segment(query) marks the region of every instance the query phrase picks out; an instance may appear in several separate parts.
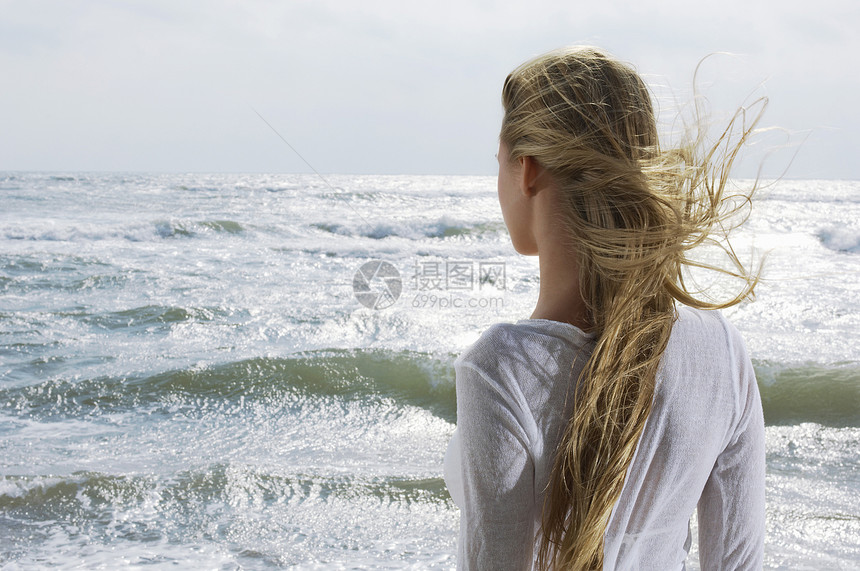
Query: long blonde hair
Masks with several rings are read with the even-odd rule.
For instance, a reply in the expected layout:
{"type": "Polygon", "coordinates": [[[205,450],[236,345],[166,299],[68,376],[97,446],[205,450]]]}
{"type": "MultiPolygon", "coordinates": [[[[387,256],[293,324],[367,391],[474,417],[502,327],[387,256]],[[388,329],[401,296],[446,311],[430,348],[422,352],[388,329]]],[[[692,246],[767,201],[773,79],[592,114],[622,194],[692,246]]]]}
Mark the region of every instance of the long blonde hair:
{"type": "Polygon", "coordinates": [[[505,113],[500,138],[510,150],[510,160],[531,156],[548,171],[561,192],[567,243],[578,258],[581,294],[588,311],[589,327],[597,335],[596,346],[574,388],[574,409],[561,440],[545,495],[538,558],[540,568],[589,569],[602,568],[604,534],[652,405],[659,362],[668,342],[674,320],[676,300],[693,307],[713,309],[734,305],[752,294],[759,274],[746,271],[733,250],[720,240],[737,220],[738,211],[748,205],[756,184],[740,195],[727,195],[726,188],[732,163],[760,117],[760,112],[749,120],[741,109],[714,144],[706,144],[702,130],[675,148],[661,149],[648,87],[633,69],[594,47],[574,47],[550,52],[520,66],[506,78],[502,99],[505,113]],[[723,245],[735,269],[711,268],[742,278],[739,294],[725,302],[702,301],[686,290],[683,272],[685,266],[711,267],[688,258],[690,249],[710,240],[723,245]]]}

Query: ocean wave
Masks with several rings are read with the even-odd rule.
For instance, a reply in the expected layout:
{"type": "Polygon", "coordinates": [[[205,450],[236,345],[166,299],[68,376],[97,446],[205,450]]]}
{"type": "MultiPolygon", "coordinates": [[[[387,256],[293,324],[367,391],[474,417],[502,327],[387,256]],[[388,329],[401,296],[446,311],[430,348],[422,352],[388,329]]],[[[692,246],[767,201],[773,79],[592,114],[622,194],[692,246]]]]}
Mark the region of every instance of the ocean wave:
{"type": "Polygon", "coordinates": [[[418,223],[404,221],[398,222],[365,224],[358,226],[333,223],[313,223],[311,227],[328,233],[352,237],[360,236],[379,240],[390,237],[399,237],[417,240],[432,238],[442,239],[454,237],[477,235],[488,233],[497,233],[503,229],[503,224],[499,222],[481,223],[477,224],[467,223],[445,217],[434,221],[418,223]]]}
{"type": "Polygon", "coordinates": [[[81,276],[84,271],[80,270],[72,274],[53,273],[49,271],[40,272],[41,275],[28,276],[24,278],[10,278],[0,277],[0,291],[14,291],[25,294],[39,290],[75,291],[112,289],[117,289],[129,282],[129,276],[124,274],[94,274],[81,276]]]}
{"type": "Polygon", "coordinates": [[[76,291],[91,289],[111,288],[126,283],[129,272],[117,268],[96,258],[62,254],[40,253],[34,254],[0,256],[0,272],[5,273],[0,278],[0,291],[14,291],[18,293],[26,293],[38,290],[65,290],[76,291]]]}
{"type": "MultiPolygon", "coordinates": [[[[225,220],[208,220],[193,222],[185,222],[174,220],[164,220],[156,221],[154,225],[157,236],[164,238],[189,238],[204,234],[224,234],[237,235],[245,232],[245,228],[238,222],[231,220],[225,220]]],[[[138,241],[138,234],[127,234],[125,237],[131,240],[138,241]]]]}
{"type": "Polygon", "coordinates": [[[223,191],[224,187],[209,185],[193,185],[180,184],[169,187],[173,190],[175,190],[192,193],[210,193],[214,194],[223,191]]]}
{"type": "Polygon", "coordinates": [[[0,523],[5,548],[0,559],[12,569],[30,569],[88,567],[270,569],[275,568],[330,569],[333,561],[348,561],[351,568],[451,568],[456,512],[440,477],[424,480],[364,478],[333,475],[280,474],[254,467],[231,464],[213,464],[160,477],[133,474],[120,476],[101,472],[79,472],[58,482],[45,483],[44,493],[39,492],[42,476],[21,476],[1,479],[4,484],[32,490],[14,499],[0,494],[0,509],[6,517],[0,523]]]}
{"type": "Polygon", "coordinates": [[[119,268],[96,258],[65,254],[40,253],[36,254],[12,255],[0,256],[0,269],[5,275],[0,277],[0,291],[6,291],[26,294],[34,291],[45,290],[74,291],[93,290],[117,288],[126,284],[137,270],[119,268]]]}
{"type": "Polygon", "coordinates": [[[828,366],[813,364],[789,367],[764,362],[754,364],[761,394],[766,424],[771,425],[782,425],[812,422],[827,426],[846,427],[860,427],[860,366],[856,363],[828,366]]]}
{"type": "Polygon", "coordinates": [[[75,255],[51,254],[46,255],[30,254],[28,255],[0,255],[0,269],[12,276],[27,276],[42,273],[71,273],[78,272],[81,268],[102,267],[110,267],[110,265],[94,257],[86,257],[75,255]]]}
{"type": "Polygon", "coordinates": [[[816,234],[819,239],[826,248],[837,251],[855,253],[860,253],[860,230],[849,228],[827,228],[819,230],[816,234]]]}
{"type": "MultiPolygon", "coordinates": [[[[162,238],[189,237],[194,236],[194,232],[190,229],[190,225],[177,221],[158,221],[154,223],[155,233],[162,238]]],[[[130,235],[126,235],[127,238],[132,239],[136,238],[136,236],[130,235]]]]}
{"type": "MultiPolygon", "coordinates": [[[[203,411],[220,410],[227,415],[233,413],[246,402],[255,401],[279,406],[285,404],[292,405],[314,399],[331,399],[369,401],[391,399],[400,404],[421,407],[442,418],[454,422],[455,412],[452,359],[407,351],[397,352],[378,350],[320,350],[279,358],[256,358],[212,366],[194,367],[135,377],[105,377],[71,381],[56,379],[24,387],[0,389],[0,402],[6,402],[6,412],[13,412],[20,418],[51,419],[95,415],[111,412],[121,412],[144,406],[151,413],[171,414],[180,408],[189,416],[203,411]]],[[[158,319],[160,314],[156,311],[153,318],[158,319]]]]}
{"type": "Polygon", "coordinates": [[[766,184],[760,187],[759,194],[761,200],[795,203],[814,204],[826,203],[841,204],[860,204],[860,196],[857,192],[857,181],[843,180],[783,180],[772,184],[766,184]]]}
{"type": "Polygon", "coordinates": [[[149,305],[126,310],[94,314],[82,313],[77,315],[83,323],[109,330],[147,327],[153,325],[168,325],[190,321],[210,321],[221,315],[225,315],[227,312],[218,308],[204,308],[149,305]]]}
{"type": "Polygon", "coordinates": [[[213,220],[209,221],[204,221],[199,223],[200,226],[216,232],[222,232],[230,234],[239,234],[245,231],[245,229],[240,223],[230,220],[213,220]]]}
{"type": "Polygon", "coordinates": [[[240,235],[247,232],[246,227],[238,221],[222,219],[191,221],[187,220],[163,219],[147,223],[128,226],[120,226],[96,224],[69,224],[51,220],[25,224],[12,224],[4,228],[0,228],[0,235],[7,240],[59,242],[92,242],[121,239],[136,242],[146,242],[160,239],[183,238],[191,238],[216,235],[240,235]]]}
{"type": "MultiPolygon", "coordinates": [[[[83,565],[101,568],[148,567],[270,569],[305,565],[310,560],[329,559],[329,564],[320,563],[312,568],[330,568],[330,560],[347,560],[363,568],[390,566],[392,557],[414,563],[410,568],[435,568],[414,562],[427,557],[428,537],[452,536],[454,507],[442,478],[368,477],[334,474],[294,473],[231,462],[213,463],[167,474],[115,474],[99,471],[77,472],[65,477],[9,476],[0,479],[0,512],[5,516],[0,524],[5,551],[0,558],[15,568],[66,568],[83,565]],[[398,536],[386,539],[384,552],[379,539],[392,529],[398,529],[398,536]],[[356,554],[369,553],[371,560],[356,559],[356,554]]],[[[432,552],[445,552],[438,545],[432,552]]]]}
{"type": "Polygon", "coordinates": [[[6,512],[25,511],[31,517],[38,511],[44,516],[56,517],[79,511],[102,511],[105,507],[149,503],[162,504],[162,511],[170,511],[170,504],[176,504],[174,508],[193,510],[195,503],[211,503],[219,498],[229,505],[238,506],[244,503],[301,503],[305,501],[325,501],[337,497],[353,500],[362,496],[384,504],[445,503],[449,497],[443,478],[375,477],[371,478],[342,475],[281,474],[229,464],[214,464],[195,470],[181,472],[163,480],[155,476],[114,475],[95,472],[78,472],[67,477],[45,476],[7,476],[0,478],[0,510],[6,512]]]}

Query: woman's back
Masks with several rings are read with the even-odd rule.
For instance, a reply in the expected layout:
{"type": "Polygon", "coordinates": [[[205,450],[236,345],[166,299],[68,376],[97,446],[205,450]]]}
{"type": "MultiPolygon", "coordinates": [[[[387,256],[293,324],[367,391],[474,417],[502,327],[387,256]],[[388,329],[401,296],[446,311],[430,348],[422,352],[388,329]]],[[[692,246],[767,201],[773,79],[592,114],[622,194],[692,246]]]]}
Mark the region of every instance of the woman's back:
{"type": "MultiPolygon", "coordinates": [[[[765,501],[758,482],[764,478],[764,440],[761,405],[751,364],[737,331],[718,313],[681,307],[660,365],[652,408],[605,533],[604,567],[612,569],[681,569],[688,551],[688,518],[699,504],[699,548],[702,568],[754,569],[761,565],[765,501]]],[[[455,362],[457,377],[458,428],[446,459],[446,478],[453,497],[461,508],[460,563],[474,569],[530,568],[546,489],[561,437],[574,406],[569,384],[575,382],[593,347],[594,339],[568,323],[531,318],[512,324],[495,324],[455,362]]]]}

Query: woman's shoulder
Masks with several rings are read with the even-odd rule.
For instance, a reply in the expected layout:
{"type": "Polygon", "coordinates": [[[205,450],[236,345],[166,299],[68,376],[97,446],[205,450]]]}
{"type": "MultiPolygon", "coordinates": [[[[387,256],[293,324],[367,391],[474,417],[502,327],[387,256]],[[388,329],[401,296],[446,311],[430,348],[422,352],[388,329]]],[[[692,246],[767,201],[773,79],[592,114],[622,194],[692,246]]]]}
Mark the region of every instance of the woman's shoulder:
{"type": "Polygon", "coordinates": [[[725,347],[731,349],[744,349],[744,343],[741,335],[737,328],[718,310],[707,310],[692,308],[687,306],[679,305],[676,309],[676,320],[672,334],[673,338],[685,344],[706,345],[714,349],[725,347]]]}
{"type": "Polygon", "coordinates": [[[462,352],[454,362],[455,367],[470,366],[474,368],[485,369],[497,362],[499,356],[509,354],[517,345],[520,337],[517,331],[513,328],[511,323],[494,323],[482,332],[476,341],[462,352]]]}
{"type": "Polygon", "coordinates": [[[724,400],[728,403],[735,402],[755,383],[754,370],[744,341],[738,330],[717,310],[700,310],[682,306],[677,309],[677,316],[668,345],[662,359],[659,376],[660,382],[668,390],[697,395],[707,394],[709,402],[724,400]]]}
{"type": "Polygon", "coordinates": [[[552,354],[585,348],[594,342],[594,336],[586,333],[570,324],[542,319],[522,319],[516,322],[504,322],[496,323],[488,327],[473,344],[458,357],[457,361],[481,361],[489,359],[495,362],[508,359],[519,359],[523,354],[533,358],[546,354],[552,354]]]}
{"type": "Polygon", "coordinates": [[[511,323],[497,323],[487,328],[476,341],[454,361],[459,407],[478,408],[504,406],[529,433],[531,442],[538,442],[538,425],[562,413],[570,380],[577,378],[579,370],[593,347],[593,338],[570,324],[529,319],[511,323]],[[575,362],[580,363],[575,371],[572,367],[575,362]]]}

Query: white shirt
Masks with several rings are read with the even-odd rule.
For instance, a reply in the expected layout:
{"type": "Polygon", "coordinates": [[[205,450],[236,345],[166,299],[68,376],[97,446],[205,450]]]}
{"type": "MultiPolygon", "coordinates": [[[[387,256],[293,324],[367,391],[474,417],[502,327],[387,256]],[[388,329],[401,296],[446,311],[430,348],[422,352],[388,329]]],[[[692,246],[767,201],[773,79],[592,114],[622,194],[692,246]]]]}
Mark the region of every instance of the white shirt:
{"type": "MultiPolygon", "coordinates": [[[[653,405],[605,533],[604,569],[683,569],[690,546],[689,518],[698,506],[700,568],[704,569],[761,569],[763,555],[765,447],[762,409],[753,369],[740,334],[717,311],[700,311],[681,306],[659,369],[653,405]]],[[[445,457],[445,480],[454,501],[461,509],[458,567],[464,570],[532,569],[543,500],[560,435],[572,411],[567,388],[575,382],[593,347],[594,339],[570,324],[540,319],[493,325],[455,361],[458,425],[445,457]]]]}

